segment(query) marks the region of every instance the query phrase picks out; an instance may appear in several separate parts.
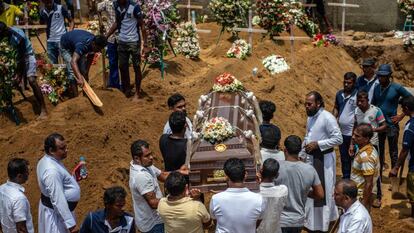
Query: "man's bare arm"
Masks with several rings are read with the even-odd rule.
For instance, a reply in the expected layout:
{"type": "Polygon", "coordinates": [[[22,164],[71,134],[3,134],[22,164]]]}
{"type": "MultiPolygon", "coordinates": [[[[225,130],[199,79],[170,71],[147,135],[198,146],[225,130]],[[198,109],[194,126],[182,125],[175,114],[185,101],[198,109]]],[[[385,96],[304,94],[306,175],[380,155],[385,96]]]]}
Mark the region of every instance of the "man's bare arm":
{"type": "Polygon", "coordinates": [[[321,184],[317,185],[312,186],[312,190],[313,191],[309,192],[308,197],[318,200],[323,199],[325,195],[324,190],[321,184]]]}
{"type": "Polygon", "coordinates": [[[156,196],[155,192],[151,192],[144,194],[144,197],[148,204],[152,209],[157,209],[158,207],[159,201],[160,200],[156,198],[156,196]]]}
{"type": "Polygon", "coordinates": [[[373,175],[368,175],[370,176],[364,176],[365,182],[363,193],[363,195],[362,204],[367,208],[365,209],[369,210],[371,206],[371,200],[373,185],[374,184],[373,179],[373,175]]]}
{"type": "Polygon", "coordinates": [[[22,222],[17,222],[16,225],[16,229],[17,233],[28,233],[28,231],[26,225],[26,221],[20,221],[22,222]]]}
{"type": "Polygon", "coordinates": [[[80,58],[80,55],[78,53],[74,52],[72,56],[72,58],[70,63],[76,79],[78,84],[83,84],[83,80],[84,78],[80,72],[78,65],[78,62],[80,58]]]}

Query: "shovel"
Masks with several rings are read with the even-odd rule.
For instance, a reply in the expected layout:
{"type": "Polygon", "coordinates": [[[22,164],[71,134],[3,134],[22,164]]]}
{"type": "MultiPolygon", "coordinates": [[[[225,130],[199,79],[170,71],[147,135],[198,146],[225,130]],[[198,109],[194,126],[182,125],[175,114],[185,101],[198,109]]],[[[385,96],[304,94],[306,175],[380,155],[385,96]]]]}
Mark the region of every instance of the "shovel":
{"type": "Polygon", "coordinates": [[[95,93],[86,80],[84,78],[84,84],[82,88],[83,90],[91,101],[93,105],[97,106],[98,107],[102,107],[103,105],[103,104],[99,98],[95,93]]]}
{"type": "Polygon", "coordinates": [[[402,176],[404,168],[404,162],[403,165],[401,167],[398,177],[392,177],[390,178],[392,191],[392,199],[400,200],[407,199],[406,192],[406,178],[403,178],[402,176]]]}

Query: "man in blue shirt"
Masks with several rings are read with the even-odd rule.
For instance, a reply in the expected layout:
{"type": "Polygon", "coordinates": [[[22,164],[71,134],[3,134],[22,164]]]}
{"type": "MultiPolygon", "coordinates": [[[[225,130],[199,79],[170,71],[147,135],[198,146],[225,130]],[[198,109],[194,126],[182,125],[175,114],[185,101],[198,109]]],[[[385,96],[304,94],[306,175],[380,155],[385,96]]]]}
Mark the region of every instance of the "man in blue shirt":
{"type": "Polygon", "coordinates": [[[60,41],[62,34],[66,33],[65,18],[69,22],[70,26],[70,30],[74,30],[74,22],[72,19],[72,17],[65,7],[59,4],[53,2],[53,0],[43,0],[45,8],[40,11],[40,19],[41,23],[47,25],[46,31],[47,35],[47,52],[49,60],[54,64],[58,64],[58,57],[60,53],[60,41]]]}
{"type": "Polygon", "coordinates": [[[338,120],[339,127],[340,127],[343,139],[343,143],[339,147],[341,158],[341,165],[342,169],[343,179],[348,179],[350,178],[352,162],[353,160],[349,153],[349,149],[351,142],[353,131],[354,122],[355,116],[355,110],[357,106],[357,94],[356,81],[357,77],[355,73],[351,72],[347,72],[344,76],[343,84],[344,88],[337,92],[334,105],[333,114],[338,120]]]}
{"type": "Polygon", "coordinates": [[[94,57],[94,53],[102,50],[106,45],[107,41],[105,37],[100,35],[96,36],[84,30],[74,30],[64,34],[61,38],[60,42],[62,55],[63,59],[67,65],[69,86],[72,97],[78,96],[78,90],[76,84],[83,87],[84,80],[89,81],[88,75],[90,66],[94,57]]]}
{"type": "Polygon", "coordinates": [[[117,186],[106,189],[104,193],[104,198],[103,198],[105,207],[104,209],[89,213],[82,224],[79,233],[135,233],[135,227],[134,218],[123,210],[126,203],[125,199],[127,194],[124,188],[117,186]]]}
{"type": "Polygon", "coordinates": [[[127,97],[132,96],[129,72],[129,60],[131,57],[135,75],[135,95],[133,100],[136,102],[141,95],[141,85],[142,75],[140,67],[141,52],[141,48],[144,48],[146,44],[146,39],[145,30],[143,30],[143,24],[141,8],[130,0],[117,0],[114,4],[116,20],[107,33],[107,38],[117,30],[119,30],[118,43],[118,50],[119,68],[121,76],[121,80],[123,91],[127,97]]]}
{"type": "Polygon", "coordinates": [[[398,160],[392,170],[390,171],[389,176],[393,177],[397,176],[398,171],[404,163],[408,154],[410,154],[410,158],[408,166],[407,183],[407,195],[409,199],[412,209],[411,213],[411,217],[414,217],[414,96],[409,96],[402,99],[401,104],[404,114],[410,116],[410,120],[406,124],[404,132],[402,147],[403,147],[400,153],[398,160]]]}
{"type": "Polygon", "coordinates": [[[36,61],[30,39],[26,37],[25,33],[21,29],[14,27],[7,27],[5,23],[0,22],[0,40],[7,38],[10,45],[16,49],[17,53],[17,67],[15,76],[18,83],[20,83],[26,77],[32,89],[36,100],[40,106],[41,113],[37,119],[43,119],[47,117],[47,112],[45,102],[42,94],[36,79],[36,61]]]}
{"type": "Polygon", "coordinates": [[[379,68],[376,74],[379,80],[380,85],[377,85],[374,90],[372,104],[380,108],[384,115],[388,126],[387,132],[379,132],[379,140],[380,160],[384,162],[385,148],[385,140],[388,139],[389,150],[391,161],[391,165],[393,168],[396,164],[398,156],[398,145],[399,127],[398,123],[404,118],[405,114],[397,115],[397,110],[399,101],[401,97],[406,97],[411,95],[404,87],[397,83],[391,82],[391,76],[392,72],[390,64],[382,64],[379,68]]]}
{"type": "Polygon", "coordinates": [[[379,84],[379,82],[375,74],[376,65],[375,64],[375,59],[371,58],[367,58],[363,60],[362,65],[363,75],[359,76],[357,80],[357,84],[358,90],[363,90],[368,93],[368,98],[371,104],[373,93],[375,86],[379,84]]]}

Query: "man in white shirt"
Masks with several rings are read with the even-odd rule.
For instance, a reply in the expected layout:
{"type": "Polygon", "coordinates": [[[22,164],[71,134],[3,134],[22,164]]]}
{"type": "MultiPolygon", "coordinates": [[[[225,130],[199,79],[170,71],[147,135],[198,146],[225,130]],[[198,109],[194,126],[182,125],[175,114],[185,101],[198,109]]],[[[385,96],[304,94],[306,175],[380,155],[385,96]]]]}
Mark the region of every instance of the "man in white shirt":
{"type": "Polygon", "coordinates": [[[279,164],[277,160],[270,158],[264,161],[260,174],[261,183],[260,186],[260,193],[267,204],[267,208],[263,216],[263,220],[257,230],[258,233],[281,233],[281,227],[280,223],[281,213],[283,209],[287,202],[288,193],[288,189],[284,184],[275,186],[274,181],[278,175],[279,169],[279,164]]]}
{"type": "MultiPolygon", "coordinates": [[[[164,183],[170,172],[164,172],[153,166],[153,156],[152,152],[149,148],[149,144],[145,141],[141,140],[136,140],[131,146],[131,150],[132,160],[130,166],[130,176],[129,185],[132,194],[135,220],[136,225],[140,232],[147,233],[164,233],[164,224],[157,210],[159,202],[163,195],[159,186],[158,180],[164,183]]],[[[188,175],[188,169],[184,164],[178,171],[184,175],[188,175]]]]}
{"type": "Polygon", "coordinates": [[[235,158],[231,158],[226,161],[224,165],[224,170],[228,184],[228,188],[223,192],[213,195],[210,204],[210,213],[212,218],[217,222],[216,227],[216,233],[256,233],[256,228],[260,223],[266,207],[266,203],[260,194],[254,193],[250,191],[246,188],[244,183],[246,176],[246,171],[242,160],[235,158]]]}
{"type": "MultiPolygon", "coordinates": [[[[169,109],[173,112],[179,111],[184,112],[187,116],[186,107],[186,102],[184,96],[183,96],[179,93],[175,93],[168,98],[167,103],[169,109]]],[[[192,130],[192,124],[191,120],[187,117],[186,118],[186,122],[187,124],[185,133],[184,138],[188,139],[191,138],[192,130]]],[[[163,134],[172,134],[172,130],[171,129],[168,120],[165,125],[163,130],[163,134]]]]}
{"type": "Polygon", "coordinates": [[[312,198],[308,198],[306,205],[306,218],[305,227],[311,231],[328,231],[330,222],[338,219],[338,212],[333,198],[333,194],[336,176],[336,156],[333,148],[343,143],[341,132],[335,117],[324,109],[324,102],[322,97],[317,91],[312,91],[306,96],[305,105],[306,111],[308,116],[306,130],[306,135],[303,144],[303,148],[300,157],[304,157],[306,162],[312,164],[318,173],[320,180],[325,192],[323,200],[316,200],[312,198]]]}
{"type": "Polygon", "coordinates": [[[41,193],[41,199],[39,204],[38,227],[38,233],[76,233],[80,231],[76,223],[74,211],[78,202],[80,199],[80,188],[75,178],[68,171],[62,162],[67,156],[67,146],[64,137],[57,133],[53,133],[46,138],[44,144],[45,154],[40,160],[37,165],[37,177],[39,186],[41,193]]]}
{"type": "Polygon", "coordinates": [[[345,179],[338,182],[335,187],[334,196],[336,204],[341,207],[345,210],[344,214],[341,216],[339,226],[337,233],[372,233],[372,222],[369,214],[365,207],[357,200],[358,193],[358,189],[355,182],[345,179]]]}
{"type": "Polygon", "coordinates": [[[24,194],[24,187],[22,186],[28,179],[29,174],[28,161],[24,159],[16,158],[10,160],[8,164],[7,171],[9,180],[4,184],[0,186],[0,232],[7,233],[34,233],[34,229],[30,209],[30,205],[28,200],[24,194]]]}

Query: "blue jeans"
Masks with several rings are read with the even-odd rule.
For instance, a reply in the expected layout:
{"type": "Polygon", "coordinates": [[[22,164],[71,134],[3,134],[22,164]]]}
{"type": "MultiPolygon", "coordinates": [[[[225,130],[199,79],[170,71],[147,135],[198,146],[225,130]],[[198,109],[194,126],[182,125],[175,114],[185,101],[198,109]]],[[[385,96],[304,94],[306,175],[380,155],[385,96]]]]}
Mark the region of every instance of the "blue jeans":
{"type": "Polygon", "coordinates": [[[60,43],[58,42],[47,42],[47,54],[49,59],[52,64],[58,64],[58,59],[60,52],[60,43]]]}
{"type": "Polygon", "coordinates": [[[160,224],[158,224],[153,227],[150,231],[144,233],[164,233],[164,224],[162,223],[160,224]]]}
{"type": "Polygon", "coordinates": [[[339,148],[341,159],[341,165],[342,169],[343,179],[348,179],[350,178],[351,170],[353,159],[349,154],[348,150],[349,150],[350,145],[352,137],[353,136],[350,136],[342,135],[343,139],[343,143],[339,146],[339,148]]]}
{"type": "MultiPolygon", "coordinates": [[[[73,70],[71,65],[72,53],[69,51],[62,48],[61,50],[61,54],[65,64],[66,64],[67,70],[67,75],[68,83],[75,84],[76,84],[76,81],[73,70]]],[[[88,75],[89,70],[88,69],[90,65],[91,64],[88,64],[92,62],[93,54],[89,54],[87,55],[83,55],[78,61],[78,67],[80,72],[84,77],[87,81],[89,80],[88,75]]]]}
{"type": "Polygon", "coordinates": [[[107,52],[106,50],[109,60],[109,70],[110,68],[109,76],[109,80],[108,87],[118,88],[119,89],[120,88],[120,84],[118,66],[118,59],[117,44],[108,42],[107,45],[107,52]]]}

